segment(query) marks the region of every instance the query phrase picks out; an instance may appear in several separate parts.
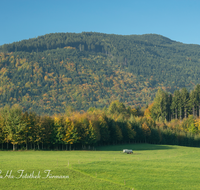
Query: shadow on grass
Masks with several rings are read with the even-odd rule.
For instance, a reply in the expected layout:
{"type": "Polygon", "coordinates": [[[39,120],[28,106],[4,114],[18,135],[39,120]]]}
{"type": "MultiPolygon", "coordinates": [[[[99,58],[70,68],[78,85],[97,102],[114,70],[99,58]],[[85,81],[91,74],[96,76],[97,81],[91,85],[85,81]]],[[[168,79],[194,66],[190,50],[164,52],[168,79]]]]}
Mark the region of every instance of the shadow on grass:
{"type": "Polygon", "coordinates": [[[123,144],[121,145],[112,145],[102,146],[96,147],[96,150],[103,151],[122,151],[124,149],[132,149],[134,151],[141,150],[139,151],[144,150],[158,150],[169,149],[173,149],[177,148],[172,145],[163,145],[147,144],[123,144]]]}

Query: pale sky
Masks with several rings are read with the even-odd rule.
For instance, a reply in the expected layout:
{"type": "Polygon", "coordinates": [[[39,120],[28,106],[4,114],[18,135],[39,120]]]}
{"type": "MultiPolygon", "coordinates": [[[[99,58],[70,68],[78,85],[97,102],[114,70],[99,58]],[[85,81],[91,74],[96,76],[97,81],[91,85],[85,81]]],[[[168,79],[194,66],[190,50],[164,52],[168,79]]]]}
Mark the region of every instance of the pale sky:
{"type": "Polygon", "coordinates": [[[0,5],[1,8],[0,13],[1,22],[0,37],[0,45],[31,38],[50,33],[61,32],[70,32],[81,33],[82,31],[89,32],[98,32],[110,34],[120,34],[124,35],[139,34],[147,34],[152,33],[162,35],[176,41],[189,44],[200,44],[200,40],[199,36],[200,32],[200,26],[199,22],[200,16],[200,0],[115,0],[34,0],[1,0],[0,5]]]}

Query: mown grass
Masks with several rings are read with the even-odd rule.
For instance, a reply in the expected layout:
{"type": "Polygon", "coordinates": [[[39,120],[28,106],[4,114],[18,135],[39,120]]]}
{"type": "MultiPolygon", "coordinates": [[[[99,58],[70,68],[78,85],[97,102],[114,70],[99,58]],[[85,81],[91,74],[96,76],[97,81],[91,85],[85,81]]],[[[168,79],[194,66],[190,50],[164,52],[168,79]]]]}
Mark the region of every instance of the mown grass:
{"type": "Polygon", "coordinates": [[[136,190],[145,189],[143,190],[152,189],[199,189],[200,183],[200,164],[199,160],[200,156],[200,149],[196,148],[175,146],[143,144],[128,144],[126,145],[112,146],[98,147],[97,151],[15,151],[0,151],[0,170],[2,170],[2,176],[4,176],[8,170],[12,170],[15,177],[20,175],[16,172],[19,170],[26,170],[23,172],[29,174],[34,171],[36,176],[40,170],[42,177],[46,176],[43,170],[51,170],[51,175],[64,175],[70,177],[67,179],[10,179],[8,178],[0,179],[0,189],[70,189],[132,189],[136,190]],[[135,154],[122,154],[122,148],[132,148],[135,154]]]}

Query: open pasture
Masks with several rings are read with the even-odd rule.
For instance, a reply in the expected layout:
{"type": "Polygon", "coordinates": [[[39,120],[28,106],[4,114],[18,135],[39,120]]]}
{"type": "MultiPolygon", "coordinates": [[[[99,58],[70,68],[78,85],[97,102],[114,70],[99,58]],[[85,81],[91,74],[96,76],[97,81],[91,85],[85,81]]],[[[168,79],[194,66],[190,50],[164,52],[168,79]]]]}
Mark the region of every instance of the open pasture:
{"type": "Polygon", "coordinates": [[[0,177],[0,190],[15,189],[53,189],[51,190],[60,189],[92,189],[107,189],[132,190],[134,187],[134,190],[159,189],[199,189],[200,183],[200,149],[198,148],[163,145],[137,144],[129,144],[125,145],[98,147],[96,151],[10,151],[0,151],[0,168],[1,172],[0,177]],[[43,172],[46,170],[50,170],[50,176],[69,176],[69,178],[53,178],[47,177],[48,172],[43,172]],[[133,149],[133,154],[123,154],[122,150],[126,148],[129,149],[133,149]],[[26,178],[29,176],[38,176],[38,178],[26,178]],[[23,173],[18,170],[24,170],[23,176],[19,176],[23,173]],[[6,178],[6,173],[8,174],[6,178]],[[10,176],[11,169],[12,171],[10,176]]]}

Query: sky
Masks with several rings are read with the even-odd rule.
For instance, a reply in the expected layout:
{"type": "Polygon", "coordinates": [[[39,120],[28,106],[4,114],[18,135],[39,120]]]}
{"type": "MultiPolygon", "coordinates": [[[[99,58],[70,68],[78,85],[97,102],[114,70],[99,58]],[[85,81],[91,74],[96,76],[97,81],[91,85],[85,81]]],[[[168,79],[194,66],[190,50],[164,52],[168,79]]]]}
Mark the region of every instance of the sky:
{"type": "Polygon", "coordinates": [[[1,45],[35,37],[51,33],[68,32],[78,33],[85,32],[98,32],[110,34],[130,35],[135,34],[139,35],[152,33],[162,35],[176,41],[188,44],[200,44],[200,9],[200,0],[120,0],[0,0],[0,45],[1,45]]]}

